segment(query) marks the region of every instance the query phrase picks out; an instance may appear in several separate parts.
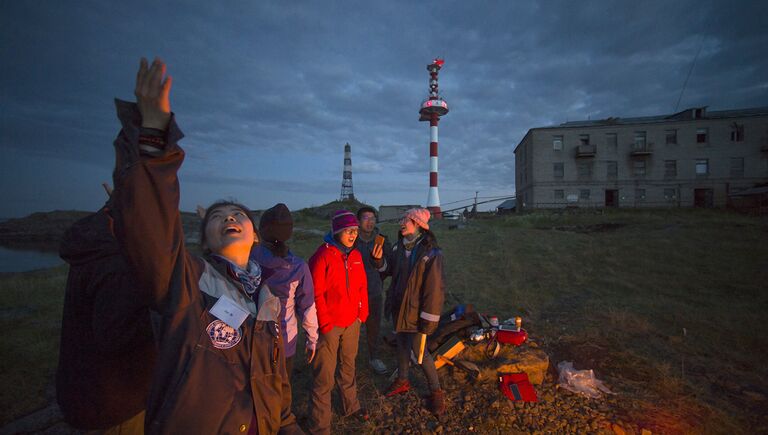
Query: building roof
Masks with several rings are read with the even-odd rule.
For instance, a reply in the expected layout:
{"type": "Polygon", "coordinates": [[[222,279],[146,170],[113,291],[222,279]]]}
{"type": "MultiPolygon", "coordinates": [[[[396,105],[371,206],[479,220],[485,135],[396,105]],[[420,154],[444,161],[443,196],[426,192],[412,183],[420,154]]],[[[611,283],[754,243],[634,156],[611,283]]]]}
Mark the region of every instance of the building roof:
{"type": "Polygon", "coordinates": [[[497,206],[497,209],[509,209],[516,208],[516,199],[508,199],[497,206]]]}
{"type": "Polygon", "coordinates": [[[764,107],[740,109],[715,111],[706,111],[704,106],[703,108],[691,108],[671,114],[641,117],[631,117],[627,118],[611,117],[599,120],[574,121],[563,123],[558,126],[544,127],[541,128],[578,127],[586,127],[620,125],[644,124],[675,121],[701,119],[717,119],[738,118],[754,116],[768,115],[768,107],[764,107]],[[701,117],[694,117],[692,113],[696,110],[703,110],[701,117]]]}

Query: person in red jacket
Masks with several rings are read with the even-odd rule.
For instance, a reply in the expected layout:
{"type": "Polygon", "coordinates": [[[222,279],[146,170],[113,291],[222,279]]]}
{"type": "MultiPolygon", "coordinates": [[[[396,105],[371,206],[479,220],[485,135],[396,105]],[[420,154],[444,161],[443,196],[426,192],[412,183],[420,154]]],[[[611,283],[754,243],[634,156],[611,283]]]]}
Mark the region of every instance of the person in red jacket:
{"type": "Polygon", "coordinates": [[[360,326],[368,318],[367,278],[361,255],[354,247],[359,225],[354,214],[346,210],[339,210],[332,217],[332,231],[326,235],[323,243],[308,261],[315,287],[315,300],[320,336],[312,368],[314,380],[311,396],[310,432],[321,434],[330,434],[331,418],[331,395],[337,363],[340,359],[340,372],[338,382],[344,416],[355,416],[364,421],[368,419],[368,412],[362,408],[358,399],[355,377],[355,361],[358,349],[360,326]]]}

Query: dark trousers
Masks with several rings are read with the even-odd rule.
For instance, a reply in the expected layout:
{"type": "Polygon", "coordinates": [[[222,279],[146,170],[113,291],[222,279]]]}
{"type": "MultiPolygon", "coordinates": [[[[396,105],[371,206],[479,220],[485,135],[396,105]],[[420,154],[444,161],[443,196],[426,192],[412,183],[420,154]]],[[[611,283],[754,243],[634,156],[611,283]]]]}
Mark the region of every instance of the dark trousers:
{"type": "Polygon", "coordinates": [[[340,392],[343,416],[347,416],[356,412],[361,408],[357,395],[355,375],[355,361],[357,353],[360,328],[360,323],[359,319],[346,328],[334,327],[329,333],[320,335],[315,356],[312,365],[314,379],[311,397],[310,432],[314,434],[330,434],[332,413],[331,404],[331,392],[334,385],[334,376],[338,360],[340,364],[339,373],[335,380],[340,392]]]}
{"type": "Polygon", "coordinates": [[[380,292],[378,295],[368,295],[369,305],[369,315],[365,323],[369,358],[371,360],[378,358],[378,354],[380,345],[380,335],[382,319],[383,301],[383,296],[380,292]]]}
{"type": "MultiPolygon", "coordinates": [[[[408,376],[410,357],[412,350],[412,344],[416,333],[399,332],[396,334],[397,346],[398,378],[402,380],[407,380],[408,376]]],[[[425,351],[421,366],[429,387],[432,392],[440,389],[440,385],[434,361],[429,351],[425,349],[425,351]]]]}
{"type": "Polygon", "coordinates": [[[286,369],[288,377],[289,383],[292,376],[293,366],[293,362],[295,357],[295,353],[293,356],[287,357],[285,358],[286,362],[286,369]]]}

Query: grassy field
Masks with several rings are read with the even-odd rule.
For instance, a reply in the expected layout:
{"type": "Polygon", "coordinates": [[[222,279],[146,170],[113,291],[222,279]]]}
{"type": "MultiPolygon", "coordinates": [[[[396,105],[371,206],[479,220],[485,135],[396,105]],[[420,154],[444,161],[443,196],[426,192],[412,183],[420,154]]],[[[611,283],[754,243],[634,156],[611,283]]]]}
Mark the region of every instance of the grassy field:
{"type": "MultiPolygon", "coordinates": [[[[525,327],[539,336],[553,363],[571,359],[579,369],[590,368],[624,399],[626,417],[649,427],[660,427],[672,432],[732,432],[768,431],[768,371],[765,367],[768,351],[768,222],[720,211],[664,210],[604,213],[554,214],[546,213],[473,220],[465,228],[449,229],[447,221],[434,226],[445,255],[449,305],[460,301],[474,304],[480,311],[506,318],[522,314],[525,327]]],[[[46,271],[0,275],[0,292],[3,357],[1,363],[0,424],[42,406],[55,369],[62,296],[67,268],[59,268],[46,271]]],[[[308,258],[321,241],[319,231],[327,228],[327,220],[307,213],[297,217],[296,227],[311,231],[297,231],[292,246],[295,253],[308,258]]],[[[395,236],[394,225],[384,225],[384,233],[395,236]]]]}
{"type": "Polygon", "coordinates": [[[0,335],[0,347],[2,351],[0,363],[0,426],[17,417],[44,406],[50,400],[58,356],[59,338],[61,315],[67,270],[66,265],[46,270],[15,274],[0,274],[0,329],[6,332],[0,335]]]}

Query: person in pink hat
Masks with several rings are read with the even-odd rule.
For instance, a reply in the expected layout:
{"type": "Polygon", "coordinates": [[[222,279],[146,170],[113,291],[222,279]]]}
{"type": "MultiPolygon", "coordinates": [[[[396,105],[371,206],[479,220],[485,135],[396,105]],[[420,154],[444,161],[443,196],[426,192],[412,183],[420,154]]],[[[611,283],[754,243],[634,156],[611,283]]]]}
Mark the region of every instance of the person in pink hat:
{"type": "MultiPolygon", "coordinates": [[[[423,208],[414,208],[406,211],[400,222],[399,240],[393,248],[392,264],[388,266],[387,273],[392,276],[385,306],[385,315],[390,315],[396,332],[397,349],[398,376],[385,393],[388,397],[407,392],[411,388],[408,376],[410,357],[414,339],[421,334],[428,336],[434,332],[437,328],[445,297],[444,286],[443,257],[435,236],[429,229],[430,212],[423,208]]],[[[433,359],[429,352],[424,352],[421,366],[430,389],[428,400],[428,408],[435,416],[445,413],[445,394],[441,388],[433,359]]]]}
{"type": "Polygon", "coordinates": [[[343,416],[353,416],[361,420],[368,420],[368,412],[362,408],[358,399],[355,376],[355,360],[357,356],[360,326],[368,318],[367,279],[361,254],[353,247],[358,234],[359,223],[354,213],[346,210],[339,210],[332,217],[332,229],[309,261],[309,265],[314,284],[315,303],[320,334],[312,366],[313,374],[313,386],[311,396],[310,433],[330,434],[332,413],[331,408],[331,391],[334,385],[334,376],[339,360],[340,368],[337,381],[341,397],[343,416]]]}

